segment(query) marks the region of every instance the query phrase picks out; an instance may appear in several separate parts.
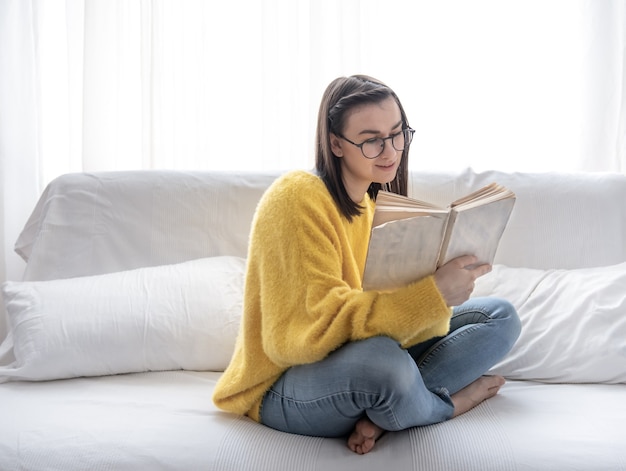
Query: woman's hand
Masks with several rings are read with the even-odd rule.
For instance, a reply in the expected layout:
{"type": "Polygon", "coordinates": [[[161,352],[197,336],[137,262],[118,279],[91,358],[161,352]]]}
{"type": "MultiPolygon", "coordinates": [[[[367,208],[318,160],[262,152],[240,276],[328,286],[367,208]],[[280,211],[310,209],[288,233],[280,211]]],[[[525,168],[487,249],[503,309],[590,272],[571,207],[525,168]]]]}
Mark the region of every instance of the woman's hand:
{"type": "Polygon", "coordinates": [[[479,277],[491,271],[491,265],[486,264],[474,266],[478,261],[477,257],[470,255],[465,255],[454,259],[443,265],[437,269],[434,275],[435,282],[448,306],[457,306],[468,300],[474,289],[475,280],[479,277]]]}

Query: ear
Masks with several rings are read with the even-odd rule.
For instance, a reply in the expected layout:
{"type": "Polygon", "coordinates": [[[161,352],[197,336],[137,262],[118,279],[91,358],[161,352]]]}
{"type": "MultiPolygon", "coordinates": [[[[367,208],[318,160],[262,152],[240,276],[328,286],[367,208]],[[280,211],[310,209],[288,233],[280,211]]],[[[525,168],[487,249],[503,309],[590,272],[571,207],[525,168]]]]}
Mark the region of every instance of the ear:
{"type": "Polygon", "coordinates": [[[343,152],[341,139],[336,135],[332,133],[330,133],[330,146],[332,151],[335,156],[339,157],[343,157],[343,152]]]}

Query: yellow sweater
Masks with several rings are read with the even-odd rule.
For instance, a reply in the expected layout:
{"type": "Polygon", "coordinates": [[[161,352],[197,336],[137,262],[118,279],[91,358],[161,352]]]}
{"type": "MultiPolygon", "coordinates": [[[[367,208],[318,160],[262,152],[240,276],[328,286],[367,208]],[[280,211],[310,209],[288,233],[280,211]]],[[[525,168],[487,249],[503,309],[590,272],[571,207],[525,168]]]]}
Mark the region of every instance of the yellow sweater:
{"type": "Polygon", "coordinates": [[[321,179],[310,173],[296,171],[279,178],[266,192],[260,202],[254,218],[250,240],[242,322],[233,357],[215,389],[213,399],[218,407],[237,414],[246,415],[258,421],[262,398],[271,385],[291,366],[319,361],[346,342],[382,335],[396,339],[404,348],[447,332],[451,313],[431,276],[403,288],[386,292],[362,291],[361,284],[375,203],[366,195],[361,204],[366,210],[350,222],[343,216],[321,179]]]}

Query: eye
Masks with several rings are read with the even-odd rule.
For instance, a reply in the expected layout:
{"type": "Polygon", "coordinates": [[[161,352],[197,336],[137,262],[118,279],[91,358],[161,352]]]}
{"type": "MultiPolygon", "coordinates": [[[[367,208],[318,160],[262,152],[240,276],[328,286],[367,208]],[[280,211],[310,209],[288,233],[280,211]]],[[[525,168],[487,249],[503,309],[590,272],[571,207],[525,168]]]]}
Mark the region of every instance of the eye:
{"type": "Polygon", "coordinates": [[[363,144],[370,145],[379,144],[381,140],[380,138],[371,138],[364,141],[363,144]]]}

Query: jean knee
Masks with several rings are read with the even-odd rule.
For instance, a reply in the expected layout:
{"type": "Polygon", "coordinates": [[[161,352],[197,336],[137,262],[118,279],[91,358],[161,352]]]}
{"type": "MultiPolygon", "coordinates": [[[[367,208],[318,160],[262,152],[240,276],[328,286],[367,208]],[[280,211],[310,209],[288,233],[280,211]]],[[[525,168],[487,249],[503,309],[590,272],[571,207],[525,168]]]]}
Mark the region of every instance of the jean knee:
{"type": "Polygon", "coordinates": [[[520,336],[522,327],[520,318],[515,307],[508,300],[500,298],[490,298],[494,306],[492,313],[492,319],[497,320],[500,325],[501,336],[508,338],[511,348],[520,336]]]}
{"type": "Polygon", "coordinates": [[[508,321],[509,326],[509,330],[512,336],[516,340],[519,336],[521,332],[522,327],[520,318],[516,309],[513,304],[506,300],[502,299],[501,298],[502,308],[506,313],[506,317],[508,321]]]}
{"type": "Polygon", "coordinates": [[[406,350],[401,347],[398,342],[388,337],[378,336],[358,342],[354,345],[357,350],[354,354],[363,360],[354,365],[350,373],[354,379],[358,378],[365,383],[375,385],[377,390],[381,385],[387,385],[392,388],[402,389],[404,385],[408,386],[417,370],[415,363],[406,350]]]}
{"type": "Polygon", "coordinates": [[[508,300],[496,297],[477,297],[471,299],[462,305],[455,311],[455,315],[463,316],[472,313],[481,313],[485,318],[490,327],[498,332],[497,337],[502,340],[504,348],[510,349],[519,337],[522,328],[520,319],[516,309],[508,300]]]}

